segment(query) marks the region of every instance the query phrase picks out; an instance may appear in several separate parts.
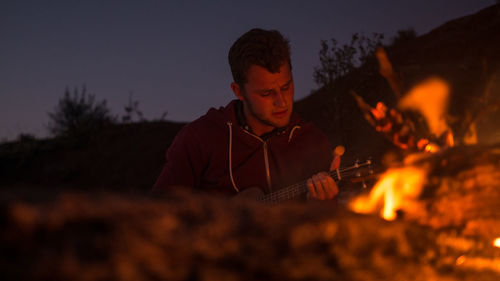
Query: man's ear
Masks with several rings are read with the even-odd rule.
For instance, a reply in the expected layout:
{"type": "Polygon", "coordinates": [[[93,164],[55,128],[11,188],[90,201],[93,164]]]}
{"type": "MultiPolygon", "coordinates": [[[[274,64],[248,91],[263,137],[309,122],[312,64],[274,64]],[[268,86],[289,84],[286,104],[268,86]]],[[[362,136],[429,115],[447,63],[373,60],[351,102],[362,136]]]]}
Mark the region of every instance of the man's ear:
{"type": "Polygon", "coordinates": [[[234,82],[232,82],[231,85],[230,84],[232,90],[236,97],[240,100],[244,100],[243,93],[242,94],[243,90],[238,83],[234,82]]]}

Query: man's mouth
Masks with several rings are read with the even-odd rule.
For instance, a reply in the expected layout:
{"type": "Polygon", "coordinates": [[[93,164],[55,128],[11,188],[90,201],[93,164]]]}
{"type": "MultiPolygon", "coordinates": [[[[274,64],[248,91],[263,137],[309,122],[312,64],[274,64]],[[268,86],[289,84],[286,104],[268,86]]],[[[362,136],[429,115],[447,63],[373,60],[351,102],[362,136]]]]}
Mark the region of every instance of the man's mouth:
{"type": "Polygon", "coordinates": [[[276,117],[281,118],[285,116],[286,116],[288,110],[282,110],[284,111],[280,111],[272,113],[272,115],[276,117]]]}

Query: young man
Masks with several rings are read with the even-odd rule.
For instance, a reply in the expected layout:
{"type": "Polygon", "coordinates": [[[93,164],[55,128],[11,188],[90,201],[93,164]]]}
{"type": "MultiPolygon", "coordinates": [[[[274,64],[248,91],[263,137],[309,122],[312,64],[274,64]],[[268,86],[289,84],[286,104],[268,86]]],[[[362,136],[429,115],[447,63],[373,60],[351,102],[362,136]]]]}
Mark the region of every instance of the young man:
{"type": "Polygon", "coordinates": [[[291,66],[289,42],[277,31],[272,30],[252,29],[240,37],[231,47],[228,57],[234,81],[230,86],[237,99],[218,109],[211,108],[205,115],[185,126],[179,133],[167,152],[165,165],[152,191],[163,191],[177,187],[187,187],[212,193],[234,196],[250,187],[257,187],[267,194],[300,181],[307,180],[308,198],[331,199],[339,192],[334,180],[326,173],[332,160],[331,149],[327,137],[311,124],[303,121],[293,111],[294,87],[291,66]]]}

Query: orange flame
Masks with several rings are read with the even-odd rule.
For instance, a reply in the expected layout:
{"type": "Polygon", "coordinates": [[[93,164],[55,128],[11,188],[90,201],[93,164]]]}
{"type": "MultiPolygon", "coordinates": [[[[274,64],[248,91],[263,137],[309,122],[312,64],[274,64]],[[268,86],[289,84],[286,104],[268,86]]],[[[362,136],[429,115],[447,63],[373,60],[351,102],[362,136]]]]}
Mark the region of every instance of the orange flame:
{"type": "Polygon", "coordinates": [[[469,127],[464,137],[463,142],[466,145],[473,145],[478,143],[477,128],[477,127],[475,122],[472,122],[469,127]]]}
{"type": "Polygon", "coordinates": [[[431,143],[430,143],[426,145],[424,150],[425,152],[434,153],[438,152],[440,148],[439,147],[438,145],[431,143]]]}
{"type": "Polygon", "coordinates": [[[415,206],[416,199],[420,194],[425,183],[427,171],[425,169],[412,166],[409,167],[389,169],[382,177],[373,188],[369,195],[363,195],[354,199],[350,204],[350,209],[358,213],[373,213],[377,211],[381,208],[380,215],[386,220],[391,221],[397,218],[397,211],[411,208],[415,206]]]}
{"type": "Polygon", "coordinates": [[[493,243],[494,246],[498,248],[500,248],[500,237],[498,238],[496,238],[493,243]]]}
{"type": "Polygon", "coordinates": [[[439,137],[440,136],[449,129],[445,119],[448,107],[449,91],[449,85],[443,80],[439,78],[430,78],[411,89],[399,102],[398,107],[403,110],[409,109],[410,110],[415,110],[420,112],[426,120],[430,130],[433,134],[439,137]]]}

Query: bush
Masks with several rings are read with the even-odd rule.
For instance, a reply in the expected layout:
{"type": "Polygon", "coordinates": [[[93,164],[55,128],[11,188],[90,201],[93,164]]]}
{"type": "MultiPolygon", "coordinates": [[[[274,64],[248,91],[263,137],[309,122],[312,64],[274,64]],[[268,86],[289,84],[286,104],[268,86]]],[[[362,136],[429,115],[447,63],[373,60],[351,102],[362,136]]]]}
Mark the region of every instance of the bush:
{"type": "Polygon", "coordinates": [[[316,83],[321,86],[331,85],[335,80],[347,74],[367,61],[371,57],[373,57],[376,50],[381,44],[384,37],[383,34],[373,33],[372,38],[368,38],[355,32],[352,37],[350,43],[340,46],[335,38],[330,39],[331,45],[325,40],[321,40],[321,48],[319,52],[320,62],[320,66],[315,68],[313,76],[316,83]]]}
{"type": "Polygon", "coordinates": [[[410,28],[399,30],[397,32],[396,36],[392,39],[391,46],[395,46],[400,45],[404,43],[408,42],[416,38],[417,38],[417,34],[414,28],[410,28]]]}
{"type": "Polygon", "coordinates": [[[106,126],[115,122],[106,104],[106,100],[96,102],[94,94],[87,94],[86,87],[83,86],[80,94],[76,87],[72,96],[68,88],[66,88],[64,95],[59,101],[53,112],[49,112],[50,122],[48,128],[51,134],[55,136],[80,136],[89,135],[101,129],[106,126]]]}
{"type": "Polygon", "coordinates": [[[34,135],[27,133],[23,133],[19,134],[17,139],[18,139],[19,142],[29,142],[36,141],[36,137],[34,135]]]}
{"type": "Polygon", "coordinates": [[[146,121],[141,110],[139,108],[139,101],[135,100],[132,99],[132,94],[130,94],[128,102],[128,104],[124,106],[125,113],[126,114],[122,116],[122,122],[125,123],[130,123],[134,121],[134,115],[138,121],[142,122],[146,121]]]}

